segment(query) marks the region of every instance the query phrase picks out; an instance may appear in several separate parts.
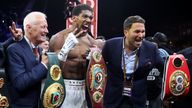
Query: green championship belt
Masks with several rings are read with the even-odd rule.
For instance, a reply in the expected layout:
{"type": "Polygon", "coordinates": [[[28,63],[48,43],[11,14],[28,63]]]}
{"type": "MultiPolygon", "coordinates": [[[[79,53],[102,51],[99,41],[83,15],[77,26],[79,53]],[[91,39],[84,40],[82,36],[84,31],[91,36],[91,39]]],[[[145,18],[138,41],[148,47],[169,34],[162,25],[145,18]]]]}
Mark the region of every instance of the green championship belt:
{"type": "Polygon", "coordinates": [[[56,54],[52,52],[48,52],[47,54],[49,62],[48,68],[49,70],[47,76],[47,78],[45,80],[45,85],[42,92],[41,100],[40,105],[41,103],[40,108],[57,108],[61,106],[64,100],[65,96],[65,90],[64,81],[63,79],[61,70],[59,66],[59,62],[56,54]]]}
{"type": "Polygon", "coordinates": [[[103,108],[103,99],[106,83],[107,81],[106,77],[107,79],[107,72],[105,63],[103,58],[101,54],[101,50],[97,48],[91,48],[91,55],[88,68],[86,78],[86,82],[89,95],[91,100],[92,108],[103,108]]]}

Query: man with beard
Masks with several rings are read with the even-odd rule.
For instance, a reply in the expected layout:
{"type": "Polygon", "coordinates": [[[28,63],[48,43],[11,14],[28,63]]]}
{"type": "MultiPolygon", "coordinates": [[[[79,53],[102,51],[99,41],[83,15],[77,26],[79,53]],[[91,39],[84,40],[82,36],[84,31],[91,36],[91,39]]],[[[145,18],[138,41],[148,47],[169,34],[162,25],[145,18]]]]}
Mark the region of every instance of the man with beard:
{"type": "Polygon", "coordinates": [[[123,28],[124,30],[124,36],[122,37],[113,38],[106,41],[104,46],[103,47],[102,54],[107,66],[107,81],[104,98],[104,107],[107,108],[143,108],[147,107],[145,105],[147,97],[147,76],[152,68],[156,67],[160,70],[163,70],[163,62],[159,54],[158,48],[152,43],[144,40],[145,34],[145,20],[141,17],[137,15],[135,16],[131,16],[127,18],[124,22],[123,28]]]}
{"type": "Polygon", "coordinates": [[[101,44],[104,41],[98,41],[91,37],[88,33],[89,32],[93,17],[93,11],[91,7],[85,4],[78,4],[72,11],[72,25],[71,27],[61,31],[51,37],[50,42],[50,51],[53,51],[58,53],[58,57],[60,61],[62,73],[64,79],[66,90],[66,97],[61,107],[72,108],[86,108],[87,106],[85,96],[85,77],[87,69],[86,62],[86,58],[90,50],[90,47],[96,46],[101,44]]]}

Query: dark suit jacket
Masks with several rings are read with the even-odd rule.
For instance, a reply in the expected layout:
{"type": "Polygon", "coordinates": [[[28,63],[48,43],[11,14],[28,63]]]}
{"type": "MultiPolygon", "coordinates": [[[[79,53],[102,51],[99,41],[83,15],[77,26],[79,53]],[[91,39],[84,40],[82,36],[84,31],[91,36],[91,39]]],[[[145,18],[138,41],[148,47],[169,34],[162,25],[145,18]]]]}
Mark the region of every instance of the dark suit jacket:
{"type": "Polygon", "coordinates": [[[11,96],[10,100],[10,104],[11,108],[37,108],[38,102],[40,95],[41,80],[46,77],[47,71],[46,67],[41,63],[36,60],[31,48],[25,39],[24,37],[22,40],[16,43],[14,43],[7,48],[8,64],[8,72],[7,70],[8,79],[10,82],[10,96],[11,96]]]}
{"type": "MultiPolygon", "coordinates": [[[[106,41],[106,43],[104,46],[102,53],[103,56],[107,66],[107,83],[105,91],[104,100],[104,104],[105,108],[119,108],[120,105],[123,98],[122,94],[123,88],[123,72],[121,64],[122,63],[122,59],[123,37],[118,37],[106,41]]],[[[163,68],[163,62],[160,56],[159,57],[159,52],[155,45],[147,41],[143,41],[142,45],[141,46],[138,51],[139,63],[137,70],[134,73],[132,95],[131,99],[133,103],[134,108],[145,108],[146,96],[146,90],[147,86],[146,82],[146,78],[149,72],[154,66],[161,67],[161,71],[163,68]]]]}
{"type": "Polygon", "coordinates": [[[6,56],[5,51],[10,44],[14,43],[14,41],[12,37],[8,39],[4,42],[2,43],[0,43],[0,68],[4,68],[5,63],[4,62],[6,58],[6,56]]]}
{"type": "Polygon", "coordinates": [[[0,43],[0,68],[3,68],[3,64],[5,59],[3,58],[5,57],[4,50],[2,43],[0,43]]]}

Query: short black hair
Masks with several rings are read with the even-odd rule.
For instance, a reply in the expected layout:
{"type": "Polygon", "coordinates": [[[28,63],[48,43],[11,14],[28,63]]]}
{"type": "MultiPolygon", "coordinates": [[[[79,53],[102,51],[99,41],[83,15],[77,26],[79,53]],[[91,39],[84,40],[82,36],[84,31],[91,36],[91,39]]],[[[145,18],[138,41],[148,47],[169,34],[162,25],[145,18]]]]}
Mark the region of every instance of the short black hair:
{"type": "Polygon", "coordinates": [[[92,12],[93,12],[93,10],[89,5],[85,4],[79,4],[73,8],[72,12],[72,16],[77,16],[84,10],[88,10],[92,12]]]}
{"type": "Polygon", "coordinates": [[[153,37],[155,42],[159,43],[157,44],[164,43],[166,44],[168,42],[168,38],[167,37],[164,33],[160,32],[156,32],[153,37]]]}
{"type": "Polygon", "coordinates": [[[124,30],[127,29],[131,28],[132,24],[135,23],[141,23],[145,24],[145,20],[140,16],[138,15],[134,15],[136,16],[129,16],[129,17],[125,19],[123,27],[124,27],[124,30]]]}
{"type": "Polygon", "coordinates": [[[152,36],[149,36],[144,39],[147,40],[151,42],[154,42],[154,40],[152,36]]]}

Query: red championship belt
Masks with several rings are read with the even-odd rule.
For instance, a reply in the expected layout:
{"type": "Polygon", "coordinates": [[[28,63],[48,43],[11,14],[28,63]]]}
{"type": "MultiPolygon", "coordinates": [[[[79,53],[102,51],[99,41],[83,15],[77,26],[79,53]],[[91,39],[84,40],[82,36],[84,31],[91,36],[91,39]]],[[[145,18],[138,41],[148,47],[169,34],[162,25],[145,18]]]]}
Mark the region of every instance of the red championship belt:
{"type": "Polygon", "coordinates": [[[181,54],[173,54],[168,57],[166,62],[165,65],[165,72],[163,76],[163,83],[162,85],[163,89],[161,99],[164,100],[173,100],[179,97],[183,97],[187,95],[189,91],[190,83],[190,75],[187,63],[183,55],[181,54]]]}
{"type": "Polygon", "coordinates": [[[107,74],[106,73],[106,66],[103,58],[101,54],[101,50],[100,50],[97,48],[92,48],[90,53],[91,53],[90,61],[88,67],[86,78],[87,89],[88,89],[89,94],[92,105],[92,108],[103,108],[103,99],[106,83],[107,80],[106,79],[107,74]]]}

